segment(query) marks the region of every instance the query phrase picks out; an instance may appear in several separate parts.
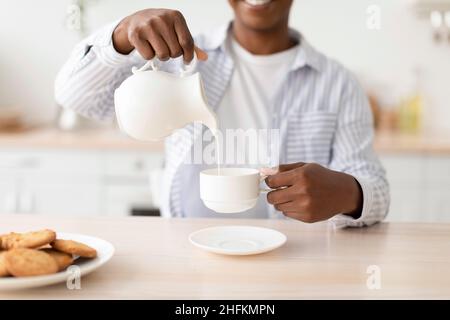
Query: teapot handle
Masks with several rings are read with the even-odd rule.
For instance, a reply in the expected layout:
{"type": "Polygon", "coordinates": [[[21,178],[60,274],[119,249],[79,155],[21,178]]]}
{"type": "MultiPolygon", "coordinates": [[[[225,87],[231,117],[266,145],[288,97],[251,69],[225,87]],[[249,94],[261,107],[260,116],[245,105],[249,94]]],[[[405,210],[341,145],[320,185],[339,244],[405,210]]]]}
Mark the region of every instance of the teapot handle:
{"type": "MultiPolygon", "coordinates": [[[[193,71],[194,71],[197,66],[198,62],[197,54],[194,51],[194,56],[192,61],[188,64],[183,63],[180,73],[180,76],[183,77],[189,74],[193,71]]],[[[153,59],[149,60],[145,63],[145,65],[140,68],[134,67],[132,69],[132,73],[135,74],[139,72],[147,71],[147,70],[151,68],[151,70],[155,71],[159,70],[159,68],[156,62],[157,58],[156,55],[153,59]]]]}
{"type": "Polygon", "coordinates": [[[132,68],[132,73],[135,74],[141,72],[146,71],[150,68],[155,71],[158,70],[155,63],[155,58],[152,59],[147,61],[141,68],[133,67],[132,68]]]}

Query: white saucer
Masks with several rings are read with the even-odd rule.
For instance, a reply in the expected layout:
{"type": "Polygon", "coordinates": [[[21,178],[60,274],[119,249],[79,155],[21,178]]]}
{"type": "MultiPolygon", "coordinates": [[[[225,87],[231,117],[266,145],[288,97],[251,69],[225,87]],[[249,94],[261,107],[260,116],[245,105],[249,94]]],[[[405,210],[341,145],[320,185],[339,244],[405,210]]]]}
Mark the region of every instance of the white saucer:
{"type": "Polygon", "coordinates": [[[200,248],[210,252],[227,255],[252,255],[267,252],[275,249],[283,245],[287,239],[285,235],[275,230],[265,228],[249,226],[222,226],[203,229],[195,232],[189,235],[189,239],[192,244],[200,248]]]}
{"type": "MultiPolygon", "coordinates": [[[[57,238],[62,239],[73,240],[81,242],[97,250],[97,257],[93,259],[78,259],[73,263],[79,267],[80,277],[88,274],[99,268],[111,259],[114,253],[114,246],[110,243],[102,239],[85,235],[66,233],[61,233],[57,232],[57,238]]],[[[63,282],[67,282],[67,281],[71,275],[69,271],[62,271],[54,274],[38,276],[22,277],[17,278],[11,277],[0,278],[0,291],[8,290],[29,288],[45,286],[63,282]]]]}

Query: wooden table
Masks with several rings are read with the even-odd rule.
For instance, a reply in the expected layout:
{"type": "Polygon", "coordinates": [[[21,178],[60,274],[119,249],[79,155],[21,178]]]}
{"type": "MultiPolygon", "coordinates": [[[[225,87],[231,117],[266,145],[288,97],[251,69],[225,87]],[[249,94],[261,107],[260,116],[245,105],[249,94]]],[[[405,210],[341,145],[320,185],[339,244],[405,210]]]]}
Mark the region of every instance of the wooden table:
{"type": "Polygon", "coordinates": [[[35,289],[10,292],[0,292],[0,299],[23,298],[48,299],[164,299],[186,298],[191,299],[253,299],[354,298],[359,299],[382,298],[450,298],[450,224],[380,224],[369,228],[336,230],[329,223],[309,225],[294,221],[268,220],[173,219],[153,218],[76,218],[22,215],[1,215],[0,232],[32,230],[42,228],[52,228],[58,231],[81,233],[101,237],[113,243],[117,253],[107,265],[81,280],[81,290],[68,290],[64,284],[35,289]],[[266,254],[243,257],[220,256],[204,252],[192,246],[187,240],[188,234],[206,226],[241,224],[262,226],[279,230],[287,235],[288,241],[283,247],[266,254]],[[367,283],[371,266],[380,271],[381,289],[369,289],[367,283]]]}

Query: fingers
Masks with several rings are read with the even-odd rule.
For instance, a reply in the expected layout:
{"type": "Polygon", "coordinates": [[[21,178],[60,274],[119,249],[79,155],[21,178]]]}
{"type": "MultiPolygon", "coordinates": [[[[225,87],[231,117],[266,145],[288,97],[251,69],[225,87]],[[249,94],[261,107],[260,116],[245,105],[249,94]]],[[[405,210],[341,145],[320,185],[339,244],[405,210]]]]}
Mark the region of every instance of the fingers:
{"type": "Polygon", "coordinates": [[[284,203],[274,205],[275,209],[283,213],[287,217],[307,223],[313,223],[321,220],[320,217],[309,211],[303,208],[302,203],[301,205],[301,200],[297,200],[284,203]]]}
{"type": "Polygon", "coordinates": [[[272,188],[277,188],[284,187],[292,185],[293,181],[293,175],[290,171],[297,168],[301,167],[306,164],[302,162],[297,163],[281,165],[277,167],[273,168],[261,168],[260,171],[261,175],[270,176],[266,180],[267,185],[272,188]]]}
{"type": "Polygon", "coordinates": [[[295,212],[296,208],[296,206],[295,202],[292,201],[290,202],[279,204],[274,205],[275,209],[284,213],[286,212],[287,213],[293,211],[291,212],[295,212]]]}
{"type": "Polygon", "coordinates": [[[175,18],[174,23],[174,30],[175,30],[178,42],[183,52],[184,61],[188,63],[193,60],[194,50],[194,41],[183,16],[180,14],[175,18]]]}
{"type": "Polygon", "coordinates": [[[283,214],[287,217],[307,223],[314,223],[320,221],[321,221],[321,219],[313,214],[309,213],[301,213],[294,211],[286,210],[288,211],[283,211],[283,214]]]}
{"type": "Polygon", "coordinates": [[[164,61],[168,60],[170,57],[170,51],[166,41],[162,38],[162,36],[158,34],[153,32],[153,34],[150,38],[150,43],[153,48],[154,48],[155,54],[158,58],[159,60],[164,61]]]}
{"type": "Polygon", "coordinates": [[[260,170],[259,170],[261,175],[266,176],[274,175],[274,174],[278,173],[278,167],[274,168],[260,168],[260,170]]]}
{"type": "Polygon", "coordinates": [[[195,50],[198,60],[202,61],[206,61],[208,57],[207,53],[201,49],[194,45],[194,41],[183,16],[179,15],[174,22],[174,27],[178,40],[183,52],[184,61],[188,63],[192,61],[195,50]]]}
{"type": "Polygon", "coordinates": [[[185,62],[190,62],[193,58],[193,52],[195,51],[199,60],[205,61],[208,57],[206,53],[198,47],[194,46],[189,56],[190,60],[186,59],[185,51],[178,41],[175,31],[167,29],[158,33],[151,29],[146,29],[142,37],[134,35],[130,35],[130,41],[142,56],[144,58],[148,60],[152,59],[156,55],[160,60],[164,61],[170,58],[176,58],[182,56],[183,54],[185,62]]]}
{"type": "Polygon", "coordinates": [[[290,188],[286,188],[284,189],[283,189],[272,191],[267,194],[267,200],[270,204],[275,205],[286,203],[295,200],[295,195],[290,188]]]}
{"type": "Polygon", "coordinates": [[[166,27],[160,29],[160,34],[163,39],[167,45],[169,49],[169,54],[171,58],[176,58],[182,55],[183,55],[183,50],[179,42],[179,40],[173,26],[166,26],[166,27]]]}
{"type": "MultiPolygon", "coordinates": [[[[155,56],[160,60],[164,61],[170,58],[176,58],[183,56],[185,62],[188,63],[192,61],[195,52],[199,60],[206,60],[207,56],[206,52],[194,46],[194,41],[183,16],[179,11],[163,9],[148,9],[137,12],[127,20],[126,27],[128,39],[128,46],[136,49],[144,59],[150,60],[155,56]]],[[[125,28],[117,28],[115,43],[121,43],[120,31],[125,28]]]]}
{"type": "Polygon", "coordinates": [[[306,212],[301,211],[301,206],[298,201],[292,201],[290,202],[274,205],[275,209],[281,212],[287,217],[307,223],[311,223],[316,222],[320,220],[318,217],[313,214],[309,212],[304,211],[306,212]]]}
{"type": "Polygon", "coordinates": [[[270,176],[265,179],[266,184],[271,188],[275,189],[283,187],[288,187],[294,184],[294,176],[293,172],[289,171],[285,171],[287,172],[281,172],[270,176]]]}
{"type": "Polygon", "coordinates": [[[132,45],[140,54],[144,59],[149,60],[153,59],[155,53],[153,49],[148,41],[144,39],[142,39],[135,33],[129,35],[129,40],[132,45]]]}
{"type": "Polygon", "coordinates": [[[284,172],[289,171],[303,166],[307,163],[299,162],[298,163],[286,164],[281,165],[278,167],[278,171],[280,172],[284,172]]]}

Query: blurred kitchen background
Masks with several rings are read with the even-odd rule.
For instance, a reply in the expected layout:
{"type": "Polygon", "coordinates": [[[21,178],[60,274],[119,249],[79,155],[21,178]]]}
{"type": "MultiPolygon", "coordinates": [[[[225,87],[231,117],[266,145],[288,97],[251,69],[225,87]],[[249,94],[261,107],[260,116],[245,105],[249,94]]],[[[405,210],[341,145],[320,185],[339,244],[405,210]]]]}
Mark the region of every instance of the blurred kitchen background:
{"type": "MultiPolygon", "coordinates": [[[[41,213],[63,215],[158,215],[159,184],[163,162],[162,144],[144,144],[129,140],[119,133],[114,124],[100,124],[82,119],[56,106],[53,97],[53,83],[56,74],[75,44],[89,33],[110,22],[147,7],[175,8],[183,12],[193,34],[228,22],[232,15],[227,0],[132,0],[0,0],[0,213],[41,213]]],[[[292,26],[299,29],[315,47],[340,61],[358,75],[370,98],[377,126],[376,148],[387,170],[391,188],[392,199],[389,221],[450,221],[450,0],[295,0],[291,20],[292,26]]]]}

